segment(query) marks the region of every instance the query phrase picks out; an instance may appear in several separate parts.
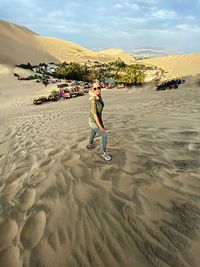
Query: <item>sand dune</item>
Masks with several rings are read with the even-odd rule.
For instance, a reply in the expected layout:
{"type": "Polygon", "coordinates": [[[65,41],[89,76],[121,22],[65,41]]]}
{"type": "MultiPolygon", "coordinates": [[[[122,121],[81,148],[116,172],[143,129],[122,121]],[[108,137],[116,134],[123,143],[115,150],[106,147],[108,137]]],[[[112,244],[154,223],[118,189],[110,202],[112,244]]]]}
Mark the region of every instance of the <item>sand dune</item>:
{"type": "Polygon", "coordinates": [[[36,38],[39,45],[40,49],[41,50],[49,54],[54,56],[55,58],[61,62],[66,61],[68,62],[71,61],[79,62],[91,60],[104,61],[102,62],[112,61],[113,59],[112,57],[107,55],[101,54],[85,48],[81,46],[71,42],[51,37],[47,37],[37,36],[36,38]]]}
{"type": "Polygon", "coordinates": [[[103,96],[105,103],[104,117],[109,137],[109,150],[113,157],[111,162],[103,162],[100,156],[100,139],[96,139],[96,147],[93,152],[85,149],[89,133],[88,120],[88,96],[36,106],[30,103],[35,95],[44,94],[51,90],[31,81],[16,81],[10,68],[10,73],[5,72],[1,75],[0,92],[2,96],[0,102],[0,177],[0,267],[55,267],[78,266],[133,267],[148,266],[199,267],[200,233],[199,229],[200,215],[200,170],[199,166],[200,134],[199,78],[188,79],[178,90],[156,92],[154,87],[148,86],[141,88],[103,91],[103,96]]]}
{"type": "MultiPolygon", "coordinates": [[[[17,64],[30,62],[33,64],[37,64],[43,62],[56,62],[71,61],[82,62],[90,60],[94,61],[95,60],[102,62],[108,62],[113,61],[118,57],[110,55],[107,53],[99,53],[88,49],[76,44],[72,42],[62,40],[57,38],[41,36],[22,26],[0,20],[0,63],[13,65],[17,64]]],[[[119,56],[122,56],[124,61],[129,60],[131,56],[124,52],[119,54],[119,56]]]]}
{"type": "Polygon", "coordinates": [[[171,56],[156,58],[142,60],[142,62],[160,67],[169,72],[169,77],[180,76],[195,75],[200,73],[200,54],[188,54],[186,55],[181,55],[171,56]]]}
{"type": "Polygon", "coordinates": [[[45,61],[46,62],[57,61],[54,56],[47,53],[39,49],[39,47],[37,39],[37,35],[26,28],[12,23],[5,22],[0,20],[0,63],[12,65],[30,62],[34,64],[45,61]]]}
{"type": "MultiPolygon", "coordinates": [[[[131,54],[127,53],[121,49],[112,48],[100,52],[96,52],[83,47],[72,42],[62,40],[57,38],[41,36],[22,26],[0,20],[0,64],[5,64],[12,65],[30,62],[33,64],[37,64],[43,62],[59,62],[68,61],[84,62],[90,60],[94,61],[95,60],[102,62],[107,62],[114,61],[119,57],[128,64],[135,62],[134,58],[131,54]]],[[[158,66],[169,72],[169,76],[178,76],[195,75],[199,73],[200,65],[200,54],[193,54],[189,55],[182,55],[172,56],[150,59],[146,59],[139,62],[158,66]]]]}
{"type": "MultiPolygon", "coordinates": [[[[53,38],[39,36],[25,28],[0,21],[0,61],[10,65],[0,64],[0,200],[0,267],[64,267],[69,266],[132,267],[149,266],[199,267],[200,233],[199,227],[200,217],[200,169],[199,164],[200,152],[200,135],[199,76],[186,78],[186,82],[176,90],[157,92],[151,84],[141,88],[103,91],[105,106],[104,117],[109,137],[109,150],[113,157],[112,162],[104,162],[100,156],[100,139],[96,139],[96,148],[92,151],[85,150],[89,133],[88,120],[88,96],[36,106],[32,105],[32,100],[35,96],[47,95],[56,85],[44,87],[32,81],[18,81],[13,75],[14,71],[26,76],[31,72],[9,66],[16,63],[49,61],[101,59],[106,61],[111,57],[116,58],[124,51],[112,49],[99,54],[69,42],[53,38]]],[[[144,61],[167,69],[170,74],[189,75],[197,73],[199,66],[199,55],[187,55],[148,60],[144,61]]]]}
{"type": "Polygon", "coordinates": [[[104,50],[99,53],[105,54],[111,56],[116,59],[121,58],[121,60],[122,60],[128,64],[134,63],[135,61],[134,56],[126,52],[122,49],[110,48],[111,49],[104,50]]]}

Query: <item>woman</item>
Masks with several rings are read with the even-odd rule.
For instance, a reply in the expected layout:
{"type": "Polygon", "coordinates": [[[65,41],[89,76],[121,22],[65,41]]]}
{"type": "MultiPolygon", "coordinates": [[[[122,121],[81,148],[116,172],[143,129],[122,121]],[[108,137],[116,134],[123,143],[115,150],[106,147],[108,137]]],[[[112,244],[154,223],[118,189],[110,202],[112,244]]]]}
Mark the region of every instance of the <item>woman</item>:
{"type": "Polygon", "coordinates": [[[100,135],[102,139],[101,148],[102,156],[105,160],[109,161],[111,160],[111,156],[106,152],[107,139],[107,135],[106,130],[103,123],[102,117],[102,113],[104,105],[104,103],[101,97],[101,88],[99,83],[94,83],[93,86],[92,91],[89,92],[90,96],[89,101],[90,99],[90,112],[89,123],[91,130],[90,138],[89,139],[89,143],[87,146],[88,149],[92,149],[96,146],[93,142],[96,135],[96,133],[100,135]]]}

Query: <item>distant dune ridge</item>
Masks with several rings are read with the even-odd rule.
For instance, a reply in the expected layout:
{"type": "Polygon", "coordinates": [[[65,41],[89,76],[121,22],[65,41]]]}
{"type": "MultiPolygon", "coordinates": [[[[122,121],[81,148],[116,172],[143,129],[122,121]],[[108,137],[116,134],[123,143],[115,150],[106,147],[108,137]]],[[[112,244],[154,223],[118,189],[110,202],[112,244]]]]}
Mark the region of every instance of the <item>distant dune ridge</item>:
{"type": "Polygon", "coordinates": [[[196,75],[200,69],[200,54],[177,55],[145,59],[136,61],[133,54],[125,52],[123,49],[117,48],[111,48],[98,52],[90,50],[72,42],[52,37],[41,36],[25,27],[1,20],[0,21],[0,64],[14,65],[17,64],[30,62],[33,64],[38,64],[42,62],[46,62],[48,63],[52,61],[56,63],[66,61],[85,62],[89,60],[94,61],[107,62],[114,61],[120,57],[124,61],[128,64],[136,62],[158,66],[169,72],[169,76],[173,76],[196,75]]]}
{"type": "Polygon", "coordinates": [[[125,50],[118,48],[111,48],[106,50],[100,51],[100,53],[108,55],[113,57],[117,59],[117,58],[121,58],[121,60],[125,61],[127,63],[133,63],[135,60],[133,56],[130,54],[123,51],[125,50]]]}
{"type": "Polygon", "coordinates": [[[169,76],[180,76],[195,75],[199,73],[200,73],[200,54],[190,54],[186,55],[179,55],[167,56],[158,58],[146,59],[142,61],[146,64],[150,64],[155,65],[169,72],[169,76]]]}
{"type": "Polygon", "coordinates": [[[8,22],[0,21],[0,63],[11,65],[23,63],[30,62],[34,64],[46,61],[56,61],[53,55],[49,55],[41,49],[39,44],[37,40],[37,36],[35,33],[24,27],[13,24],[8,22]]]}
{"type": "Polygon", "coordinates": [[[142,48],[138,49],[133,49],[129,51],[134,57],[141,58],[141,59],[154,58],[166,56],[174,54],[174,52],[170,50],[155,48],[156,49],[152,48],[142,48]]]}
{"type": "Polygon", "coordinates": [[[121,50],[113,55],[108,53],[96,52],[69,41],[65,41],[61,39],[50,37],[41,36],[22,26],[0,20],[0,63],[13,65],[21,63],[30,62],[34,64],[37,64],[41,62],[48,62],[52,61],[56,62],[71,61],[81,62],[79,61],[95,60],[103,62],[107,62],[116,60],[119,56],[128,63],[134,60],[133,56],[121,50]]]}

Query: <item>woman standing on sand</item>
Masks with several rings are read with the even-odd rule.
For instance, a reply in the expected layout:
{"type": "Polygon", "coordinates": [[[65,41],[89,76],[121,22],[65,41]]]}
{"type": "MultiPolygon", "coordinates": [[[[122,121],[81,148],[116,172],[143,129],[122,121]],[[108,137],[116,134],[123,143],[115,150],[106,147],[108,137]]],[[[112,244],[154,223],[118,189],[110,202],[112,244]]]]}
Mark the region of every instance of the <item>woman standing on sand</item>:
{"type": "Polygon", "coordinates": [[[92,90],[89,92],[90,96],[89,100],[90,102],[90,112],[89,123],[91,130],[90,138],[89,139],[89,143],[87,146],[88,149],[92,149],[96,146],[93,142],[96,135],[97,134],[98,134],[102,137],[101,150],[103,159],[109,161],[111,160],[111,156],[106,152],[107,138],[106,128],[104,126],[102,118],[102,113],[104,105],[103,98],[102,100],[101,93],[101,87],[99,83],[94,83],[93,86],[92,90]]]}

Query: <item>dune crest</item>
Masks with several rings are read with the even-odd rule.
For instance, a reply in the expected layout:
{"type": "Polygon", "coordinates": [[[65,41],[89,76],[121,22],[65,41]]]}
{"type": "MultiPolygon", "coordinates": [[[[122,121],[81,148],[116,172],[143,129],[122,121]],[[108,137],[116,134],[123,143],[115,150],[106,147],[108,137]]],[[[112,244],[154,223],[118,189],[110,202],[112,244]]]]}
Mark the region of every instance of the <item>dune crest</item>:
{"type": "Polygon", "coordinates": [[[127,53],[123,52],[116,56],[108,53],[101,53],[90,50],[72,42],[52,37],[41,36],[33,32],[25,27],[21,26],[8,22],[0,20],[0,63],[8,64],[13,65],[17,64],[30,62],[33,64],[38,64],[42,62],[60,62],[67,61],[84,62],[89,60],[92,61],[108,62],[116,60],[118,56],[121,56],[123,60],[127,61],[134,60],[132,56],[127,53]]]}
{"type": "MultiPolygon", "coordinates": [[[[200,64],[200,54],[175,55],[171,56],[140,60],[136,61],[133,55],[126,52],[122,49],[118,48],[112,48],[97,52],[90,50],[72,42],[52,37],[41,36],[22,26],[0,20],[0,64],[14,65],[24,63],[30,62],[33,64],[38,64],[42,62],[54,62],[56,63],[66,61],[85,62],[90,61],[109,62],[117,60],[119,58],[128,64],[135,63],[140,63],[154,65],[164,69],[168,74],[169,77],[179,76],[194,75],[199,74],[200,64]]],[[[1,67],[0,72],[3,72],[1,67]]]]}
{"type": "Polygon", "coordinates": [[[170,74],[168,75],[173,77],[177,76],[180,76],[195,75],[200,73],[200,54],[187,54],[185,55],[177,55],[162,57],[158,58],[146,59],[142,60],[143,63],[148,64],[154,65],[158,67],[162,68],[170,74]]]}

